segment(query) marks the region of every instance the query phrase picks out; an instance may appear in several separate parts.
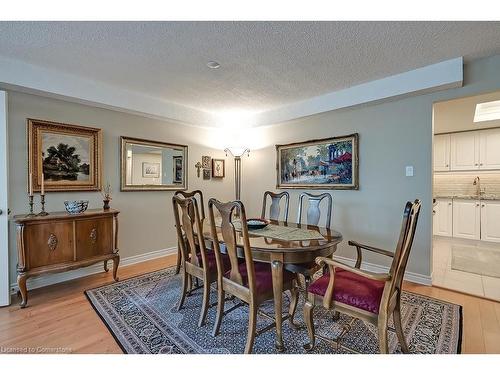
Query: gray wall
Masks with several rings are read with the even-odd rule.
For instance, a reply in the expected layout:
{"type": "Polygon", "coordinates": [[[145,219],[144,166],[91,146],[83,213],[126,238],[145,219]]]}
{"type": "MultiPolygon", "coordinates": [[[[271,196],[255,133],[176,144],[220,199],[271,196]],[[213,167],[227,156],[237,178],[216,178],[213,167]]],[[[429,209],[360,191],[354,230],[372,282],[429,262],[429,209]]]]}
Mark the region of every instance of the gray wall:
{"type": "MultiPolygon", "coordinates": [[[[113,194],[111,206],[120,210],[119,248],[122,258],[175,246],[176,242],[171,205],[172,192],[120,192],[120,135],[188,145],[188,183],[189,189],[201,188],[207,197],[216,196],[225,200],[234,199],[233,176],[230,172],[225,179],[205,181],[197,178],[194,164],[201,159],[202,154],[225,159],[225,154],[220,150],[201,145],[199,141],[210,137],[211,131],[127,114],[43,97],[13,92],[9,92],[9,169],[10,208],[13,215],[26,213],[28,209],[26,192],[27,174],[26,117],[91,126],[103,129],[103,185],[108,181],[112,184],[113,194]]],[[[102,208],[102,195],[98,192],[73,192],[61,193],[49,192],[46,196],[48,211],[64,211],[64,200],[79,199],[88,199],[90,208],[102,208]]],[[[10,224],[10,280],[14,283],[17,258],[15,239],[15,225],[10,224]]],[[[229,170],[234,166],[229,158],[226,166],[229,170]]],[[[35,196],[35,200],[39,209],[39,196],[35,196]]]]}
{"type": "MultiPolygon", "coordinates": [[[[380,104],[330,112],[273,126],[238,133],[252,150],[250,157],[243,159],[242,198],[250,215],[260,215],[262,192],[267,189],[275,190],[275,144],[360,132],[360,191],[333,191],[334,199],[333,226],[343,233],[345,239],[354,239],[390,249],[394,247],[399,229],[403,205],[408,200],[419,198],[423,200],[423,207],[414,249],[410,259],[409,270],[424,275],[430,275],[431,234],[432,224],[431,208],[432,188],[432,107],[434,102],[486,92],[500,89],[500,56],[479,60],[466,66],[464,87],[380,104]],[[414,165],[416,176],[409,178],[404,176],[404,165],[414,165]]],[[[119,135],[189,144],[189,189],[202,188],[207,198],[213,196],[226,200],[233,198],[232,160],[227,158],[226,179],[207,182],[197,178],[194,164],[205,154],[224,159],[224,154],[220,151],[227,142],[223,136],[230,132],[199,129],[66,102],[18,93],[9,93],[10,187],[10,206],[14,214],[27,211],[26,196],[26,118],[30,117],[100,127],[104,132],[104,181],[109,180],[115,191],[111,205],[121,210],[120,244],[121,254],[125,257],[174,246],[176,242],[170,205],[171,192],[119,192],[119,135]]],[[[90,199],[92,208],[102,205],[100,193],[70,193],[49,193],[47,197],[49,210],[61,210],[65,199],[90,199]]],[[[14,281],[16,260],[15,243],[11,241],[11,280],[14,281]]],[[[291,220],[295,218],[298,191],[292,191],[291,220]]],[[[344,242],[339,251],[340,256],[353,256],[352,250],[348,250],[344,242]]],[[[387,265],[383,258],[367,256],[367,261],[387,265]]],[[[11,239],[15,238],[11,227],[11,239]]]]}
{"type": "MultiPolygon", "coordinates": [[[[275,190],[275,144],[280,144],[348,134],[355,132],[360,133],[359,178],[361,188],[357,191],[332,191],[334,199],[333,227],[342,233],[345,240],[340,247],[338,254],[342,256],[353,257],[355,252],[346,245],[348,239],[353,239],[387,249],[394,249],[399,232],[403,207],[406,201],[418,198],[422,200],[423,206],[408,269],[416,273],[429,276],[431,272],[432,210],[432,109],[433,102],[500,89],[500,56],[479,60],[466,66],[464,72],[464,87],[380,104],[330,112],[288,122],[264,129],[257,130],[260,134],[256,139],[265,139],[265,146],[259,150],[253,151],[250,158],[243,161],[243,185],[242,197],[255,215],[259,213],[262,192],[266,189],[275,190]],[[414,165],[414,177],[405,177],[405,165],[414,165]]],[[[291,191],[291,206],[290,219],[295,220],[298,191],[291,191]]],[[[365,260],[378,264],[388,264],[384,257],[368,255],[365,260]]]]}

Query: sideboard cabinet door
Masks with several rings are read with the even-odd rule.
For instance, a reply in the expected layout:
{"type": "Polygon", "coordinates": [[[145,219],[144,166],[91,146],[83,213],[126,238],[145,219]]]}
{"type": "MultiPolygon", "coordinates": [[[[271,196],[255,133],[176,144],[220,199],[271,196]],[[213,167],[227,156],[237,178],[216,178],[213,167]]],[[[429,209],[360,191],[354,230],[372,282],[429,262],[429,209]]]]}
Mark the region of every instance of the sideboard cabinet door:
{"type": "Polygon", "coordinates": [[[105,254],[111,254],[113,251],[113,217],[103,217],[105,218],[78,220],[76,222],[76,248],[77,260],[82,260],[105,254]]]}
{"type": "Polygon", "coordinates": [[[27,266],[29,269],[61,263],[74,261],[73,240],[73,222],[57,222],[42,224],[30,224],[25,227],[26,248],[28,249],[27,254],[28,263],[27,266]]]}

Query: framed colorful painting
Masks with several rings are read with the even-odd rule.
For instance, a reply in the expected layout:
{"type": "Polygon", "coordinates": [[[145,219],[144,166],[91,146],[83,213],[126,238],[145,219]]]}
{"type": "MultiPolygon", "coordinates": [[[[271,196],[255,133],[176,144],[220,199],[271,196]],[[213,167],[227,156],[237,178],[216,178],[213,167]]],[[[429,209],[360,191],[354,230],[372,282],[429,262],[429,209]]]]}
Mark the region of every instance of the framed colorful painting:
{"type": "Polygon", "coordinates": [[[359,135],[357,133],[349,135],[276,146],[277,162],[277,188],[282,189],[298,188],[303,189],[352,189],[357,190],[359,186],[358,175],[358,143],[359,135]]]}
{"type": "Polygon", "coordinates": [[[101,129],[34,119],[28,119],[27,123],[28,129],[28,149],[29,171],[32,175],[34,191],[40,191],[43,176],[45,191],[101,191],[102,137],[101,129]]]}

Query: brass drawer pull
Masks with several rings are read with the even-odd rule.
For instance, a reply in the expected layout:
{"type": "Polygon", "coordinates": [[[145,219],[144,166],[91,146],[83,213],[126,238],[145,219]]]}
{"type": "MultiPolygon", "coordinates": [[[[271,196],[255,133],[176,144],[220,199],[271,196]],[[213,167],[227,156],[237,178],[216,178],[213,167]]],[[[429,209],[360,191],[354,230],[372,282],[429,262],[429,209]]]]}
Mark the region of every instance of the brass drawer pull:
{"type": "Polygon", "coordinates": [[[47,244],[49,249],[49,250],[53,251],[57,248],[58,242],[57,236],[53,233],[51,233],[48,238],[47,244]]]}

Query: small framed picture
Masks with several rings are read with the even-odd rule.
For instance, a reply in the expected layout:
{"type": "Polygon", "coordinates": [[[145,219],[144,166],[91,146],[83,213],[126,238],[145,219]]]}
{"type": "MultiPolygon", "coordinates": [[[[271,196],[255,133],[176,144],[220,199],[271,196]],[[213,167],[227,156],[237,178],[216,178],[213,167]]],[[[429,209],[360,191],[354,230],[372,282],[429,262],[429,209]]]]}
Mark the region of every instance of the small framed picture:
{"type": "Polygon", "coordinates": [[[203,172],[203,179],[205,180],[209,180],[211,177],[211,170],[209,169],[204,169],[203,172]]]}
{"type": "Polygon", "coordinates": [[[181,156],[173,156],[173,183],[177,184],[182,183],[182,177],[183,161],[183,157],[181,156]]]}
{"type": "Polygon", "coordinates": [[[143,162],[142,165],[143,173],[142,173],[144,178],[159,178],[160,174],[160,163],[143,162]]]}
{"type": "Polygon", "coordinates": [[[212,159],[212,177],[217,178],[224,178],[225,176],[225,160],[223,159],[212,159]]]}
{"type": "Polygon", "coordinates": [[[211,157],[209,156],[202,156],[202,168],[205,169],[210,169],[211,167],[210,163],[211,161],[211,157]]]}

